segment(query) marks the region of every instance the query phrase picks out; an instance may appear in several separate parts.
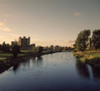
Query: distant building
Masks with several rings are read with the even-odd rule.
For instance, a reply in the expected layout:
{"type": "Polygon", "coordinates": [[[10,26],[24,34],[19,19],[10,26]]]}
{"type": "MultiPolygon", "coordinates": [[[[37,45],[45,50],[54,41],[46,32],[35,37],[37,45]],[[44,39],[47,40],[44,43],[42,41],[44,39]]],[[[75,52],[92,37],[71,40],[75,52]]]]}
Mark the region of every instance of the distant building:
{"type": "Polygon", "coordinates": [[[19,45],[21,50],[32,50],[35,46],[35,44],[30,44],[30,37],[26,38],[24,35],[23,37],[19,37],[18,41],[13,41],[12,40],[11,45],[14,45],[16,43],[19,45]]]}
{"type": "Polygon", "coordinates": [[[19,37],[18,41],[18,45],[22,47],[20,48],[23,50],[32,50],[35,46],[35,44],[30,44],[30,37],[26,38],[25,35],[23,38],[19,37]]]}
{"type": "Polygon", "coordinates": [[[26,47],[30,45],[30,37],[26,38],[25,35],[23,38],[19,37],[18,41],[18,45],[20,45],[22,47],[26,47]]]}

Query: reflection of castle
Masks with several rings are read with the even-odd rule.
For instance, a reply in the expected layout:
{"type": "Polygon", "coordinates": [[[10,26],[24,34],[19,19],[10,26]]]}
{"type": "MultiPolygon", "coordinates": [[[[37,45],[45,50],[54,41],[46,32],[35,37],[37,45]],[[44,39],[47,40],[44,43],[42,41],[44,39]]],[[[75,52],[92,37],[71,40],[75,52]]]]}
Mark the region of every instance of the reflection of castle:
{"type": "MultiPolygon", "coordinates": [[[[26,38],[25,35],[22,39],[22,37],[19,37],[17,44],[20,46],[21,50],[32,50],[33,48],[34,46],[35,48],[35,44],[31,44],[30,46],[30,37],[26,38]]],[[[15,42],[12,42],[12,46],[14,43],[15,42]]]]}

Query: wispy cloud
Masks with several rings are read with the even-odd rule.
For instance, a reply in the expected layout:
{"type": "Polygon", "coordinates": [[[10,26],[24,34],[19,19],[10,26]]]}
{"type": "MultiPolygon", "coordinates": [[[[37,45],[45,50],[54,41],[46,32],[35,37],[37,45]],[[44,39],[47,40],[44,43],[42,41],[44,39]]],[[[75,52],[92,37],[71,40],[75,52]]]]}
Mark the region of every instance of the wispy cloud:
{"type": "Polygon", "coordinates": [[[75,40],[69,40],[67,41],[65,42],[67,43],[71,43],[69,44],[75,43],[75,40]]]}
{"type": "Polygon", "coordinates": [[[82,14],[79,12],[74,12],[74,16],[80,16],[82,14]]]}
{"type": "Polygon", "coordinates": [[[13,33],[12,33],[8,34],[13,37],[19,37],[21,35],[13,33]]]}
{"type": "Polygon", "coordinates": [[[3,43],[5,41],[7,43],[11,43],[11,41],[15,40],[15,38],[11,36],[4,35],[0,35],[0,43],[3,43]]]}
{"type": "Polygon", "coordinates": [[[4,31],[9,32],[12,30],[4,23],[6,22],[0,22],[0,31],[4,31]]]}
{"type": "Polygon", "coordinates": [[[69,46],[75,43],[75,40],[66,40],[68,41],[64,40],[59,40],[53,39],[49,40],[37,39],[33,39],[32,37],[32,43],[37,43],[35,44],[45,46],[56,45],[65,46],[69,46]]]}
{"type": "Polygon", "coordinates": [[[11,15],[9,14],[4,14],[5,17],[9,17],[11,15]]]}

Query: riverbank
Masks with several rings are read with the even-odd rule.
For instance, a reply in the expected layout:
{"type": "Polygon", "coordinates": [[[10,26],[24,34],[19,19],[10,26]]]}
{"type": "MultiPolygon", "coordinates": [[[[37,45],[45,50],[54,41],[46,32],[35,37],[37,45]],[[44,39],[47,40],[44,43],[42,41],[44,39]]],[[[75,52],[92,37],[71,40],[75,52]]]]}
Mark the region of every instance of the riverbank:
{"type": "Polygon", "coordinates": [[[100,51],[86,51],[84,52],[74,52],[75,57],[82,62],[82,63],[91,65],[93,67],[100,67],[100,51]]]}
{"type": "MultiPolygon", "coordinates": [[[[14,66],[22,62],[26,61],[31,58],[39,57],[43,55],[55,53],[60,51],[51,51],[53,52],[50,51],[48,52],[44,52],[40,54],[39,53],[29,52],[20,53],[17,58],[15,58],[10,54],[6,56],[7,57],[1,60],[0,61],[0,73],[1,73],[8,69],[12,66],[14,66]]],[[[2,55],[4,55],[3,53],[2,55]]]]}

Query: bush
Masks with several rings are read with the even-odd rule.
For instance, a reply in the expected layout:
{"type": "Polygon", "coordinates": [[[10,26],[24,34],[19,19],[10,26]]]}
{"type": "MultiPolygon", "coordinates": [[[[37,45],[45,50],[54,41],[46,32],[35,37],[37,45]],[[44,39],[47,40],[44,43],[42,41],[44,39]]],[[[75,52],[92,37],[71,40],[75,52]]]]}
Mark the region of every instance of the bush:
{"type": "Polygon", "coordinates": [[[79,33],[77,38],[75,42],[75,48],[80,51],[85,51],[86,50],[88,38],[90,34],[90,30],[86,30],[82,31],[79,33]]]}
{"type": "Polygon", "coordinates": [[[16,57],[17,59],[18,53],[20,53],[20,46],[16,44],[17,45],[13,45],[12,48],[12,53],[15,59],[16,57]]]}

